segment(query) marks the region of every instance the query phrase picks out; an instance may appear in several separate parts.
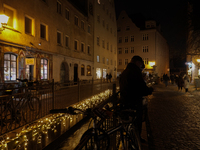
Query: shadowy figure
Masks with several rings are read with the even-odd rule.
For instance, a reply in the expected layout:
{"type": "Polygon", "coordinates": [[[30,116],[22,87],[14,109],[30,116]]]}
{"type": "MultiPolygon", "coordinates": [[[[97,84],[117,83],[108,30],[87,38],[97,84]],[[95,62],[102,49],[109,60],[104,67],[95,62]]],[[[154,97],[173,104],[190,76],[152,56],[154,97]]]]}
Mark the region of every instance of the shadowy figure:
{"type": "Polygon", "coordinates": [[[110,82],[111,82],[112,76],[110,72],[109,77],[110,82]]]}
{"type": "MultiPolygon", "coordinates": [[[[153,90],[153,88],[152,87],[148,87],[145,82],[142,74],[142,70],[145,68],[143,60],[140,56],[133,56],[130,63],[128,64],[126,68],[122,73],[119,81],[120,89],[121,103],[124,105],[125,109],[132,109],[136,110],[136,116],[135,123],[137,130],[138,128],[139,136],[141,136],[142,123],[143,117],[143,97],[148,95],[152,94],[153,90]]],[[[141,137],[141,141],[144,141],[141,137]]]]}
{"type": "Polygon", "coordinates": [[[180,90],[181,89],[182,90],[183,85],[184,87],[184,81],[182,76],[181,74],[178,78],[178,90],[180,90]]]}
{"type": "Polygon", "coordinates": [[[163,76],[163,80],[165,84],[166,88],[168,85],[169,78],[167,74],[164,74],[163,76]]]}

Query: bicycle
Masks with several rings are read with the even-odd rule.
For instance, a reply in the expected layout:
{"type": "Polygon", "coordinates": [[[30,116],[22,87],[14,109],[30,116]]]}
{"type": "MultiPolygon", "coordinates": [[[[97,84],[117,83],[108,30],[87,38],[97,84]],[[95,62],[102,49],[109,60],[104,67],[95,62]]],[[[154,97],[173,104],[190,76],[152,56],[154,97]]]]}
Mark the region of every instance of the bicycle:
{"type": "Polygon", "coordinates": [[[67,113],[71,115],[75,115],[81,113],[83,114],[91,117],[93,121],[93,127],[87,130],[82,136],[80,142],[75,149],[75,150],[79,150],[83,148],[85,148],[85,150],[101,150],[103,149],[108,150],[110,147],[110,136],[115,134],[119,132],[118,137],[117,143],[116,146],[118,150],[119,148],[120,142],[123,150],[141,150],[141,144],[139,136],[133,124],[135,118],[130,117],[135,115],[135,110],[121,110],[120,112],[116,112],[118,111],[116,108],[111,112],[118,117],[119,123],[118,125],[113,127],[112,129],[106,130],[102,126],[100,129],[99,125],[103,120],[107,118],[107,116],[111,116],[109,114],[110,111],[103,109],[96,109],[90,110],[92,109],[87,109],[86,111],[82,111],[82,110],[70,107],[66,109],[58,109],[50,110],[50,113],[67,113]],[[128,119],[127,121],[127,117],[128,115],[128,119]]]}
{"type": "MultiPolygon", "coordinates": [[[[13,125],[18,124],[20,124],[22,120],[26,123],[28,122],[28,117],[29,119],[28,113],[32,112],[33,113],[32,118],[33,120],[37,119],[40,113],[41,109],[41,103],[38,97],[34,96],[33,95],[30,89],[27,88],[29,87],[22,87],[18,88],[18,93],[13,94],[13,91],[16,91],[16,87],[15,89],[6,90],[10,92],[8,92],[4,95],[0,97],[1,102],[0,105],[1,119],[0,121],[1,127],[7,126],[7,130],[11,130],[13,125]],[[30,110],[30,112],[26,111],[29,110],[30,110]]],[[[19,81],[23,83],[24,81],[27,85],[27,80],[22,80],[18,79],[19,81]]]]}

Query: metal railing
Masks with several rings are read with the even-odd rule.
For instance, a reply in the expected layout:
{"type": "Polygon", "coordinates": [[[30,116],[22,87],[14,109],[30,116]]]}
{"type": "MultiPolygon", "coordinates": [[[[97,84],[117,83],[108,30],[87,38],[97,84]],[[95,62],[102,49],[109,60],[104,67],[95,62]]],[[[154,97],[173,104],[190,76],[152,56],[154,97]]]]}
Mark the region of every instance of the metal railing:
{"type": "Polygon", "coordinates": [[[112,83],[103,82],[102,80],[95,80],[79,81],[75,83],[74,82],[64,83],[54,83],[54,80],[50,81],[46,81],[39,84],[28,86],[23,86],[19,83],[9,83],[0,85],[0,126],[0,135],[7,133],[32,122],[45,116],[48,115],[51,109],[57,109],[64,108],[99,93],[108,89],[112,89],[112,83]]]}

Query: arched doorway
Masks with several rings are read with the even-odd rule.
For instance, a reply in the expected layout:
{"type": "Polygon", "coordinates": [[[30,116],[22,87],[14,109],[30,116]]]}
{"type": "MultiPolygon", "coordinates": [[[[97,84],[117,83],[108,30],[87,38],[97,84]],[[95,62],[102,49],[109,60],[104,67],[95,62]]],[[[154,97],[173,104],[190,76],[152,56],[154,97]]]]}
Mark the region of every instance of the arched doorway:
{"type": "Polygon", "coordinates": [[[69,67],[67,63],[65,62],[64,61],[61,65],[60,74],[60,82],[63,83],[70,81],[69,80],[69,67]]]}
{"type": "Polygon", "coordinates": [[[78,64],[74,64],[74,82],[77,82],[78,80],[78,64]]]}

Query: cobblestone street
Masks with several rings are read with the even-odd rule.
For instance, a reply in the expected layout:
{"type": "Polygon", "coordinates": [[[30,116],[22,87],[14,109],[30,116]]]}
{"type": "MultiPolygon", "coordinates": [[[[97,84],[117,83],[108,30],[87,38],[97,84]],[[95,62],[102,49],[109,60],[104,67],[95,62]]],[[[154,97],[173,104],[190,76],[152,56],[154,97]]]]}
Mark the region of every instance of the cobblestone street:
{"type": "Polygon", "coordinates": [[[196,90],[193,85],[189,89],[189,93],[185,93],[185,89],[178,91],[177,85],[170,85],[166,87],[162,84],[155,86],[155,91],[151,97],[150,95],[148,106],[148,111],[151,131],[152,133],[152,141],[153,141],[151,149],[160,150],[199,150],[200,148],[200,108],[199,95],[200,91],[196,90]]]}

